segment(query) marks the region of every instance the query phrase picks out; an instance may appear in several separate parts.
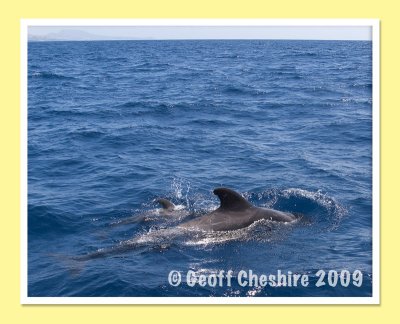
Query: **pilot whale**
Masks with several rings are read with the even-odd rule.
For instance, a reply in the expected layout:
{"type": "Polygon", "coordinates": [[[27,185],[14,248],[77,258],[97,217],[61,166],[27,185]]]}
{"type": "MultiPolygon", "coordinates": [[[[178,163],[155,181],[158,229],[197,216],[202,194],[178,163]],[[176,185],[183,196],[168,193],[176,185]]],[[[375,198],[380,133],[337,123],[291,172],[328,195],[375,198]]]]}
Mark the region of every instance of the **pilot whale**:
{"type": "MultiPolygon", "coordinates": [[[[137,248],[146,246],[150,243],[162,246],[168,245],[170,240],[187,230],[198,230],[210,232],[217,231],[229,231],[244,228],[261,219],[277,222],[289,223],[297,219],[296,215],[272,209],[254,206],[238,193],[228,188],[216,188],[213,192],[220,199],[220,207],[210,213],[182,223],[174,227],[161,229],[144,234],[122,242],[115,246],[108,248],[104,248],[88,254],[76,256],[70,259],[73,261],[85,261],[122,253],[137,248]]],[[[163,208],[161,212],[167,215],[173,214],[177,209],[175,205],[166,199],[158,199],[157,201],[163,208]]],[[[123,221],[124,224],[129,223],[129,219],[123,221]]],[[[183,210],[186,214],[188,212],[183,210]]]]}
{"type": "Polygon", "coordinates": [[[212,192],[219,197],[220,203],[219,208],[210,213],[186,222],[179,225],[179,227],[197,229],[208,231],[226,231],[235,230],[246,227],[259,220],[263,219],[276,222],[293,222],[297,217],[293,214],[271,209],[254,206],[238,193],[228,188],[217,188],[212,192]]]}

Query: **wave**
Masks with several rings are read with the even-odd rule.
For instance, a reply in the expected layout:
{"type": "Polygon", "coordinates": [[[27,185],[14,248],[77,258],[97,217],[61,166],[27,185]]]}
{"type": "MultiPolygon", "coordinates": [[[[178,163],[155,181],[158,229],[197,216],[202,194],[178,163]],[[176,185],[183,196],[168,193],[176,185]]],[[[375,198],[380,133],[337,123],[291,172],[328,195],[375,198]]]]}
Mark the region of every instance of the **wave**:
{"type": "Polygon", "coordinates": [[[119,104],[114,107],[119,108],[130,108],[143,107],[143,102],[137,101],[127,101],[127,102],[120,104],[119,104]]]}
{"type": "Polygon", "coordinates": [[[356,83],[352,84],[352,87],[357,88],[361,88],[372,89],[373,86],[371,82],[366,82],[368,83],[356,83]]]}
{"type": "Polygon", "coordinates": [[[305,51],[293,50],[288,54],[284,54],[283,53],[282,58],[287,59],[300,58],[304,57],[305,58],[310,58],[317,57],[322,53],[318,53],[310,51],[305,51]]]}
{"type": "Polygon", "coordinates": [[[91,129],[77,129],[79,130],[70,131],[68,134],[68,135],[78,139],[93,139],[100,138],[106,135],[108,135],[104,132],[99,130],[91,129]]]}
{"type": "Polygon", "coordinates": [[[28,207],[28,235],[45,235],[58,234],[62,233],[65,234],[70,233],[79,232],[82,224],[82,220],[76,217],[76,216],[55,208],[43,205],[39,205],[35,206],[30,204],[28,207]]]}
{"type": "Polygon", "coordinates": [[[276,91],[269,89],[270,90],[263,89],[250,85],[226,85],[222,86],[222,92],[223,92],[229,95],[233,94],[234,95],[243,95],[260,96],[271,95],[275,93],[276,91]]]}
{"type": "Polygon", "coordinates": [[[340,100],[341,102],[346,103],[363,104],[373,105],[372,104],[372,99],[371,97],[367,98],[348,97],[347,97],[342,97],[340,100]]]}
{"type": "Polygon", "coordinates": [[[217,55],[216,58],[219,59],[236,59],[240,58],[239,54],[231,53],[222,53],[221,55],[217,55]]]}
{"type": "Polygon", "coordinates": [[[148,101],[150,102],[142,101],[126,101],[125,103],[119,104],[114,107],[119,108],[134,108],[138,107],[149,108],[172,108],[185,106],[185,103],[172,103],[157,101],[148,101]]]}
{"type": "Polygon", "coordinates": [[[52,72],[31,72],[33,73],[29,74],[29,78],[37,78],[53,80],[72,80],[77,79],[74,77],[65,75],[52,72]]]}
{"type": "Polygon", "coordinates": [[[167,63],[156,63],[144,62],[146,63],[141,63],[131,67],[131,70],[134,72],[151,72],[164,71],[168,69],[168,68],[175,67],[171,64],[167,63]]]}

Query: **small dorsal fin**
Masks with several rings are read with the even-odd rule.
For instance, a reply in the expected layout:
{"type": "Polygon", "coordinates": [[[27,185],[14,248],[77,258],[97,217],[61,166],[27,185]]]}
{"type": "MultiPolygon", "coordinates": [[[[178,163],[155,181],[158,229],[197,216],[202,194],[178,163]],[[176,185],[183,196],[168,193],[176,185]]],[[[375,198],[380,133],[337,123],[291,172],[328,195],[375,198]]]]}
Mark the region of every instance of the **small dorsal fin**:
{"type": "Polygon", "coordinates": [[[239,210],[246,209],[252,206],[249,202],[238,193],[230,189],[226,188],[217,188],[212,192],[219,197],[221,203],[219,208],[221,209],[228,210],[239,210]]]}
{"type": "Polygon", "coordinates": [[[173,203],[166,199],[162,198],[158,199],[157,202],[161,205],[163,209],[170,210],[174,210],[175,206],[173,203]]]}

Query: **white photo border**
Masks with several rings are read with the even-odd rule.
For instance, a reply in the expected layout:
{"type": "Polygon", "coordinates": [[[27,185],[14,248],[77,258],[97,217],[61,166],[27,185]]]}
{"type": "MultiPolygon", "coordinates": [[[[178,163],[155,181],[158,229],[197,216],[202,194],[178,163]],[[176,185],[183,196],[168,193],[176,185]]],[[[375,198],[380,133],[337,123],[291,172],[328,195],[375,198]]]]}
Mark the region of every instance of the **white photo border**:
{"type": "Polygon", "coordinates": [[[20,26],[20,167],[20,304],[27,304],[184,304],[380,304],[380,144],[380,19],[21,19],[20,26]],[[305,26],[314,27],[343,26],[372,27],[372,110],[373,114],[372,121],[373,126],[372,135],[372,186],[373,190],[372,231],[372,261],[373,267],[372,297],[229,297],[28,297],[28,276],[27,205],[28,169],[27,164],[28,126],[28,77],[27,73],[28,51],[28,28],[35,26],[142,26],[195,26],[214,27],[221,26],[226,27],[237,26],[305,26]]]}

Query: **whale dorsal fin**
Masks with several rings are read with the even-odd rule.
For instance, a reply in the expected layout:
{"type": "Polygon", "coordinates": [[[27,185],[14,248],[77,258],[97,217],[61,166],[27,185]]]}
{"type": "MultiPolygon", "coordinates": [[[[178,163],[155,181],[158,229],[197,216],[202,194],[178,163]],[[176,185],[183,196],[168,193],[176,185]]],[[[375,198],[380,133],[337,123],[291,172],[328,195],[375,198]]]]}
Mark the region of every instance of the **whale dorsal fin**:
{"type": "Polygon", "coordinates": [[[158,199],[157,202],[161,205],[163,209],[169,210],[173,210],[175,207],[175,205],[173,203],[166,199],[162,198],[158,199]]]}
{"type": "Polygon", "coordinates": [[[238,193],[230,189],[226,188],[217,188],[213,190],[214,194],[218,196],[220,200],[220,209],[236,211],[234,210],[241,210],[246,209],[252,206],[249,202],[238,193]]]}

